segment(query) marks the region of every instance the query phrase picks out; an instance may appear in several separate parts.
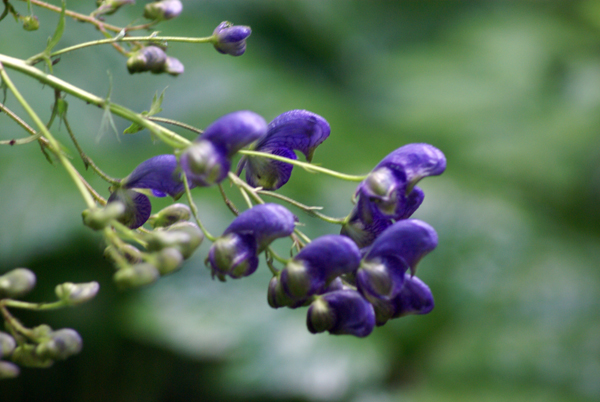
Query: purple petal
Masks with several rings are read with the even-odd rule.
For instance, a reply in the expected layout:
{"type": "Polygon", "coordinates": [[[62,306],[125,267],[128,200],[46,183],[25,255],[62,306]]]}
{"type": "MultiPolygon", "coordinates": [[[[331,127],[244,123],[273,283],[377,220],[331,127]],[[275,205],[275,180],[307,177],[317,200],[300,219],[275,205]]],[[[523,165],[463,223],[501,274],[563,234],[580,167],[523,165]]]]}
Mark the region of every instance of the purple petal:
{"type": "Polygon", "coordinates": [[[375,325],[375,317],[373,306],[357,292],[353,290],[341,290],[321,295],[316,301],[312,303],[308,310],[307,317],[307,327],[311,333],[317,333],[327,331],[332,334],[337,335],[349,334],[359,337],[365,337],[371,333],[375,325]]]}
{"type": "Polygon", "coordinates": [[[224,21],[216,27],[213,33],[215,39],[214,46],[216,50],[223,54],[229,54],[233,56],[240,56],[246,51],[246,39],[251,35],[251,28],[247,26],[237,26],[230,23],[231,22],[224,21]]]}
{"type": "Polygon", "coordinates": [[[421,179],[428,176],[433,176],[442,174],[446,167],[446,159],[443,153],[438,149],[428,144],[420,143],[406,145],[397,149],[388,155],[376,166],[375,170],[381,167],[386,167],[396,171],[402,171],[406,179],[409,184],[409,188],[421,179]]]}
{"type": "Polygon", "coordinates": [[[292,234],[295,226],[296,217],[284,207],[277,204],[268,203],[257,205],[245,211],[235,218],[222,235],[226,235],[231,233],[248,234],[254,237],[257,243],[259,253],[265,249],[275,239],[288,236],[292,234]]]}
{"type": "Polygon", "coordinates": [[[340,234],[348,237],[354,241],[360,249],[370,246],[381,233],[390,226],[394,222],[390,219],[382,217],[380,214],[374,217],[368,222],[363,221],[359,215],[356,207],[352,210],[351,217],[347,223],[343,225],[340,234]]]}
{"type": "MultiPolygon", "coordinates": [[[[239,173],[245,166],[246,172],[246,179],[247,183],[254,187],[261,187],[265,190],[275,190],[287,183],[291,175],[293,165],[283,162],[267,158],[246,156],[237,169],[239,173]]],[[[291,149],[285,148],[276,148],[269,153],[291,159],[297,159],[296,155],[291,149]]]]}
{"type": "Polygon", "coordinates": [[[217,276],[223,281],[227,274],[233,278],[238,278],[250,275],[256,271],[259,262],[257,256],[257,245],[256,240],[252,235],[232,233],[218,238],[213,244],[209,252],[208,260],[210,264],[212,273],[217,276]]]}
{"type": "Polygon", "coordinates": [[[198,137],[197,141],[205,140],[209,141],[228,158],[232,157],[236,152],[260,138],[266,134],[267,127],[266,122],[260,115],[250,111],[238,111],[226,115],[218,119],[207,127],[203,134],[198,137]]]}
{"type": "Polygon", "coordinates": [[[403,286],[406,272],[409,268],[405,261],[398,257],[393,255],[386,256],[368,261],[363,261],[356,273],[356,282],[358,290],[370,300],[373,298],[391,299],[399,294],[403,286]]]}
{"type": "Polygon", "coordinates": [[[184,186],[177,172],[177,161],[175,156],[170,154],[158,155],[143,162],[134,169],[130,175],[123,180],[122,184],[123,188],[132,189],[149,189],[158,196],[164,196],[165,193],[176,199],[181,196],[184,190],[184,186]]]}
{"type": "Polygon", "coordinates": [[[151,214],[151,202],[147,196],[138,192],[131,190],[119,189],[110,195],[108,199],[108,203],[118,201],[122,202],[125,206],[125,212],[119,221],[130,228],[135,229],[143,225],[149,218],[151,214]]]}
{"type": "Polygon", "coordinates": [[[320,293],[337,277],[343,274],[352,272],[358,268],[360,263],[360,251],[353,241],[342,235],[325,235],[316,239],[304,247],[286,266],[281,272],[281,282],[284,290],[291,297],[296,299],[320,293]]]}
{"type": "Polygon", "coordinates": [[[327,121],[321,116],[305,110],[293,110],[282,114],[277,117],[269,124],[267,134],[256,145],[254,149],[258,151],[267,152],[280,148],[287,148],[301,151],[310,163],[314,152],[317,146],[327,139],[330,133],[330,127],[327,121]]]}
{"type": "Polygon", "coordinates": [[[382,233],[375,241],[365,257],[365,262],[376,261],[380,257],[391,255],[396,256],[404,260],[413,274],[416,270],[416,266],[422,257],[431,251],[437,246],[438,240],[437,234],[431,226],[424,222],[414,219],[397,221],[382,233]]]}
{"type": "Polygon", "coordinates": [[[426,314],[433,310],[434,306],[434,300],[430,289],[425,283],[415,276],[413,276],[406,274],[404,285],[398,296],[393,301],[394,308],[395,312],[392,318],[396,318],[412,314],[426,314]]]}

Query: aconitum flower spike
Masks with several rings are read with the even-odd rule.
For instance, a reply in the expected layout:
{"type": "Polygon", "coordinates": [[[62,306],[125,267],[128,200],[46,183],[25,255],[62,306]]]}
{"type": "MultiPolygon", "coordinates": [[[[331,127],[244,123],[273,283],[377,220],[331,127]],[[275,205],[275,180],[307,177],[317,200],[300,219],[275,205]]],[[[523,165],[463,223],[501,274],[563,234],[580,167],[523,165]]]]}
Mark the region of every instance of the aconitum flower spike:
{"type": "Polygon", "coordinates": [[[359,268],[356,273],[356,284],[361,293],[371,301],[375,299],[384,299],[389,300],[397,296],[402,289],[407,271],[414,275],[418,261],[437,246],[438,238],[434,229],[426,223],[415,219],[397,221],[382,233],[375,241],[364,257],[359,268]]]}
{"type": "Polygon", "coordinates": [[[352,335],[359,337],[366,337],[371,333],[375,325],[375,316],[373,306],[366,300],[356,290],[340,290],[317,296],[316,300],[310,305],[307,315],[307,327],[311,333],[318,333],[326,331],[335,335],[341,335],[345,334],[352,335]]]}
{"type": "Polygon", "coordinates": [[[111,194],[107,202],[111,203],[119,201],[125,205],[125,212],[117,219],[122,223],[133,229],[141,226],[147,221],[151,213],[151,203],[145,192],[157,197],[170,196],[177,200],[184,192],[184,185],[179,175],[176,157],[170,154],[154,156],[141,163],[120,183],[120,187],[111,194]]]}
{"type": "MultiPolygon", "coordinates": [[[[253,146],[253,150],[297,160],[294,150],[302,152],[310,163],[317,146],[327,139],[330,133],[330,127],[327,121],[317,114],[304,110],[293,110],[282,114],[275,118],[268,126],[266,135],[259,140],[253,146]]],[[[238,166],[238,176],[245,167],[246,171],[246,182],[255,187],[261,187],[266,190],[275,190],[286,184],[290,177],[293,168],[291,164],[263,157],[247,155],[243,157],[238,166]]]]}
{"type": "Polygon", "coordinates": [[[246,51],[246,39],[251,35],[251,28],[247,26],[240,26],[234,25],[228,21],[224,21],[216,27],[213,33],[213,45],[217,51],[223,54],[228,54],[234,56],[240,56],[246,51]]]}
{"type": "Polygon", "coordinates": [[[180,15],[182,11],[182,5],[181,1],[177,0],[162,0],[146,4],[144,8],[144,17],[148,19],[155,20],[167,20],[172,19],[180,15]]]}
{"type": "Polygon", "coordinates": [[[276,204],[267,203],[257,205],[241,213],[212,245],[207,260],[213,275],[224,281],[226,275],[234,278],[238,278],[252,274],[258,267],[258,254],[265,250],[271,242],[278,238],[286,237],[292,234],[295,226],[296,217],[283,206],[276,204]]]}
{"type": "Polygon", "coordinates": [[[241,149],[265,135],[267,128],[266,121],[256,113],[249,111],[238,111],[226,115],[218,119],[210,125],[206,129],[180,156],[180,164],[188,179],[194,186],[209,186],[220,182],[226,178],[231,165],[231,157],[241,149]]]}
{"type": "Polygon", "coordinates": [[[378,326],[384,325],[389,319],[397,318],[412,314],[421,315],[426,314],[432,311],[434,307],[434,299],[431,291],[425,283],[415,276],[406,273],[401,290],[395,297],[390,300],[382,299],[372,299],[370,300],[374,307],[376,318],[376,322],[378,326]]]}
{"type": "Polygon", "coordinates": [[[286,266],[281,272],[280,279],[283,289],[291,299],[301,299],[313,295],[323,293],[328,285],[339,276],[356,270],[360,263],[360,252],[355,243],[345,236],[337,235],[325,235],[316,239],[304,247],[286,266]]]}

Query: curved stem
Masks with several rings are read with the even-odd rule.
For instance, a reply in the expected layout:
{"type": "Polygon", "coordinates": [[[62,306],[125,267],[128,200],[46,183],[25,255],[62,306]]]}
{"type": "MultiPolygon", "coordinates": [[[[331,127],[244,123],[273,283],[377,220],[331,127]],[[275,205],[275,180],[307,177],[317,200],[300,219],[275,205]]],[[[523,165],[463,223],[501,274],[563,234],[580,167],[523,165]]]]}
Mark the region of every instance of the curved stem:
{"type": "Polygon", "coordinates": [[[41,133],[38,133],[17,115],[5,106],[4,104],[0,103],[0,111],[4,112],[20,126],[28,132],[30,136],[23,139],[17,140],[12,140],[0,141],[0,144],[15,145],[26,143],[25,140],[30,140],[29,143],[33,137],[38,137],[34,139],[36,139],[41,142],[42,146],[47,146],[48,142],[45,138],[41,137],[41,133]]]}
{"type": "MultiPolygon", "coordinates": [[[[118,36],[111,38],[96,40],[82,43],[68,47],[62,49],[51,53],[49,57],[54,57],[66,53],[80,49],[93,46],[105,44],[110,44],[120,42],[169,42],[196,43],[213,43],[213,36],[197,38],[189,37],[159,36],[148,35],[150,36],[140,36],[122,37],[118,36]]],[[[31,60],[30,63],[35,63],[37,60],[31,60]]]]}
{"type": "Polygon", "coordinates": [[[199,218],[197,206],[195,204],[192,197],[187,176],[183,172],[182,177],[185,189],[185,193],[188,200],[189,205],[195,220],[197,224],[204,234],[206,238],[208,238],[213,243],[217,238],[210,234],[204,226],[199,218]]]}
{"type": "Polygon", "coordinates": [[[322,173],[344,180],[348,181],[359,182],[365,179],[368,175],[349,175],[345,174],[318,166],[310,163],[287,158],[272,154],[263,152],[248,150],[240,150],[239,153],[245,155],[264,157],[288,163],[294,165],[300,166],[307,171],[312,173],[317,172],[322,173]]]}
{"type": "Polygon", "coordinates": [[[64,155],[61,151],[59,143],[52,135],[40,118],[21,95],[8,76],[0,60],[0,75],[7,86],[21,105],[29,115],[49,142],[49,148],[53,151],[76,185],[88,207],[91,208],[97,206],[92,196],[83,183],[77,171],[64,155]]]}
{"type": "Polygon", "coordinates": [[[0,64],[30,76],[36,79],[42,83],[64,92],[72,95],[84,101],[102,108],[108,107],[111,112],[117,115],[148,129],[162,141],[174,148],[184,148],[190,145],[190,141],[172,131],[165,128],[147,119],[143,116],[130,110],[125,107],[110,102],[106,106],[106,100],[81,89],[52,75],[47,74],[36,68],[26,64],[23,60],[0,54],[0,64]]]}
{"type": "Polygon", "coordinates": [[[17,300],[9,299],[2,300],[2,304],[7,307],[24,309],[31,310],[39,311],[48,310],[52,310],[64,307],[70,306],[71,305],[63,301],[59,301],[47,303],[37,303],[25,302],[17,300]]]}
{"type": "Polygon", "coordinates": [[[277,193],[271,191],[261,190],[255,190],[259,194],[265,195],[282,200],[301,209],[307,213],[325,221],[329,223],[336,224],[343,224],[346,218],[333,218],[316,211],[316,209],[322,209],[322,207],[315,207],[307,206],[290,198],[277,193]]]}
{"type": "Polygon", "coordinates": [[[160,122],[177,126],[186,129],[195,133],[199,134],[203,133],[203,130],[197,128],[192,126],[175,120],[164,118],[153,116],[147,116],[146,118],[151,121],[160,122]]]}

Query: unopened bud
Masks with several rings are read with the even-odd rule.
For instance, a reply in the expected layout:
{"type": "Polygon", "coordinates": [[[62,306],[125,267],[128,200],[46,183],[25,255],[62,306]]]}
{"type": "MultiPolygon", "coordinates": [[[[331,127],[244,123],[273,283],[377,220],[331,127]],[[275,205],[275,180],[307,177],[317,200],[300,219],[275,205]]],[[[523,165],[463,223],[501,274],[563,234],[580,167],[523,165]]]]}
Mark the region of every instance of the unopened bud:
{"type": "Polygon", "coordinates": [[[181,253],[184,259],[187,259],[191,257],[196,249],[199,247],[204,239],[204,235],[200,228],[194,223],[190,222],[179,222],[172,225],[167,229],[167,232],[178,233],[183,233],[188,235],[187,241],[179,243],[176,246],[181,253]]]}
{"type": "Polygon", "coordinates": [[[142,253],[139,249],[129,244],[119,246],[118,250],[113,245],[109,245],[104,252],[104,257],[109,259],[114,263],[116,261],[113,253],[117,253],[126,259],[128,263],[134,264],[142,261],[142,253]]]}
{"type": "Polygon", "coordinates": [[[39,29],[40,24],[38,19],[36,16],[30,15],[32,16],[28,16],[22,17],[23,27],[26,31],[34,31],[38,29],[39,29]]]}
{"type": "Polygon", "coordinates": [[[213,244],[209,252],[209,259],[212,270],[214,274],[228,275],[234,278],[238,278],[250,275],[255,271],[258,265],[258,260],[256,254],[256,248],[250,248],[244,238],[236,233],[231,233],[218,238],[213,244]]]}
{"type": "Polygon", "coordinates": [[[10,356],[13,352],[16,346],[16,342],[12,336],[4,332],[0,332],[0,358],[8,356],[10,356]]]}
{"type": "Polygon", "coordinates": [[[53,360],[47,357],[40,356],[36,351],[37,345],[28,344],[24,344],[17,347],[14,351],[11,357],[12,361],[19,365],[27,367],[40,368],[46,368],[51,366],[54,362],[53,360]]]}
{"type": "Polygon", "coordinates": [[[164,0],[146,4],[144,8],[144,17],[148,19],[155,20],[168,20],[179,16],[182,10],[182,5],[181,1],[177,0],[164,0]]]}
{"type": "Polygon", "coordinates": [[[50,335],[53,331],[51,327],[46,324],[42,324],[33,328],[31,334],[31,338],[32,338],[39,341],[40,340],[46,339],[50,337],[50,335]]]}
{"type": "Polygon", "coordinates": [[[100,230],[109,225],[112,220],[117,219],[124,214],[126,207],[122,202],[116,201],[114,202],[109,202],[106,206],[99,208],[93,208],[87,209],[82,212],[82,216],[84,224],[94,230],[100,230]]]}
{"type": "Polygon", "coordinates": [[[135,0],[97,0],[96,4],[99,8],[95,12],[96,15],[101,14],[111,15],[115,13],[118,9],[124,5],[129,4],[135,4],[135,0]]]}
{"type": "MultiPolygon", "coordinates": [[[[196,185],[209,186],[216,183],[228,174],[224,171],[223,158],[213,144],[209,141],[205,140],[201,140],[190,145],[182,154],[180,158],[181,164],[184,170],[191,178],[196,185]]],[[[230,168],[227,165],[227,170],[230,168]]]]}
{"type": "Polygon", "coordinates": [[[17,377],[20,373],[20,370],[18,366],[13,363],[5,361],[0,361],[0,379],[4,379],[13,378],[17,377]]]}
{"type": "Polygon", "coordinates": [[[175,76],[179,75],[183,73],[185,69],[183,64],[177,58],[173,57],[167,57],[163,68],[163,71],[173,76],[175,76]]]}
{"type": "Polygon", "coordinates": [[[24,295],[31,291],[35,287],[36,281],[35,275],[31,270],[24,268],[17,268],[10,271],[0,277],[0,299],[5,297],[12,298],[19,297],[24,295]]]}
{"type": "Polygon", "coordinates": [[[224,21],[216,27],[213,33],[214,40],[213,44],[216,50],[224,54],[228,54],[234,56],[240,56],[246,51],[246,39],[251,35],[251,28],[247,26],[238,26],[226,21],[224,21]]]}
{"type": "Polygon", "coordinates": [[[179,203],[175,203],[163,209],[156,214],[151,216],[148,221],[153,228],[170,226],[178,222],[183,221],[188,221],[191,216],[191,210],[187,205],[179,203]]]}
{"type": "Polygon", "coordinates": [[[181,253],[178,249],[173,247],[169,247],[161,250],[156,254],[155,263],[156,267],[161,275],[166,275],[176,271],[180,268],[183,261],[183,257],[181,253]]]}
{"type": "Polygon", "coordinates": [[[74,330],[69,328],[66,328],[55,331],[50,334],[51,338],[48,341],[38,344],[36,348],[36,354],[43,358],[55,360],[63,360],[80,352],[82,348],[82,340],[80,335],[74,330]]]}
{"type": "Polygon", "coordinates": [[[55,293],[59,299],[71,305],[77,305],[88,301],[95,297],[99,290],[99,283],[94,281],[87,283],[77,283],[77,284],[69,282],[58,285],[55,289],[55,293]]]}
{"type": "Polygon", "coordinates": [[[156,46],[149,46],[141,49],[128,58],[126,65],[130,74],[141,72],[150,71],[154,73],[160,73],[164,71],[164,67],[167,57],[165,51],[156,46]]]}
{"type": "Polygon", "coordinates": [[[113,278],[117,285],[122,288],[134,288],[144,286],[155,282],[160,276],[159,272],[154,265],[147,263],[140,263],[119,270],[114,274],[113,278]]]}

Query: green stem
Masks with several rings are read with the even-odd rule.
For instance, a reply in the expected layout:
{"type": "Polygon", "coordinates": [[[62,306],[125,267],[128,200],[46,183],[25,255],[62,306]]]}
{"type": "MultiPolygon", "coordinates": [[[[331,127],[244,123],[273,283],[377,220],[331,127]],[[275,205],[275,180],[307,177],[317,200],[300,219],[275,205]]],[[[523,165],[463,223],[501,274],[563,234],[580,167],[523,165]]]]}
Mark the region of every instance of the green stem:
{"type": "Polygon", "coordinates": [[[74,182],[78,188],[88,207],[91,208],[97,206],[92,196],[87,190],[80,177],[77,171],[64,155],[61,151],[59,143],[53,136],[39,117],[22,96],[10,79],[6,73],[1,60],[0,61],[0,75],[7,86],[18,101],[35,123],[38,128],[48,140],[50,144],[50,148],[55,154],[74,182]]]}
{"type": "Polygon", "coordinates": [[[0,141],[0,144],[16,145],[25,143],[25,139],[30,139],[29,143],[30,142],[36,139],[41,142],[43,146],[47,146],[49,144],[45,138],[41,137],[41,133],[38,133],[17,115],[5,106],[4,104],[0,103],[0,111],[4,112],[20,126],[31,135],[23,139],[17,140],[12,140],[0,141]],[[36,136],[38,138],[32,138],[36,136]]]}
{"type": "Polygon", "coordinates": [[[65,115],[63,118],[64,123],[68,133],[72,141],[79,153],[82,160],[83,160],[85,167],[89,166],[104,180],[113,185],[120,185],[120,180],[113,178],[109,176],[101,170],[83,150],[80,146],[71,128],[65,115]]]}
{"type": "Polygon", "coordinates": [[[222,186],[219,182],[218,187],[221,195],[225,203],[230,210],[235,216],[239,216],[239,211],[232,201],[228,198],[222,186]]]}
{"type": "Polygon", "coordinates": [[[140,239],[138,235],[133,230],[119,222],[115,220],[111,221],[111,226],[120,233],[121,237],[124,237],[139,244],[144,247],[147,247],[147,242],[140,239]]]}
{"type": "Polygon", "coordinates": [[[13,330],[24,335],[29,338],[32,338],[33,334],[33,331],[29,329],[24,326],[14,317],[10,313],[4,304],[8,299],[0,301],[0,311],[6,322],[11,329],[11,333],[13,330]]]}
{"type": "Polygon", "coordinates": [[[322,207],[315,207],[307,206],[292,199],[277,193],[271,191],[261,190],[256,189],[257,194],[265,195],[282,200],[301,209],[307,213],[318,218],[323,220],[329,223],[336,224],[343,224],[346,218],[333,218],[316,211],[315,209],[322,209],[322,207]]]}
{"type": "MultiPolygon", "coordinates": [[[[54,57],[73,51],[88,47],[106,44],[109,44],[121,42],[171,42],[194,43],[211,43],[214,41],[213,36],[198,38],[188,37],[156,36],[150,35],[148,36],[139,36],[121,37],[117,36],[113,38],[101,39],[82,43],[68,47],[62,49],[51,53],[50,57],[54,57]]],[[[37,61],[36,60],[28,60],[29,65],[37,61]]]]}
{"type": "Polygon", "coordinates": [[[248,150],[240,150],[239,153],[245,155],[264,157],[288,163],[294,165],[300,166],[307,171],[312,173],[317,172],[322,173],[344,180],[348,181],[359,182],[365,179],[368,175],[349,175],[328,169],[309,163],[287,158],[272,154],[263,152],[248,150]]]}
{"type": "Polygon", "coordinates": [[[204,226],[199,218],[197,206],[195,204],[192,197],[189,185],[185,172],[182,177],[185,189],[185,193],[193,215],[197,224],[204,234],[206,238],[208,238],[213,243],[217,238],[210,234],[204,226]]]}
{"type": "MultiPolygon", "coordinates": [[[[23,60],[0,54],[0,63],[10,68],[36,79],[42,83],[64,92],[72,95],[84,101],[102,108],[106,108],[106,100],[81,89],[52,75],[47,74],[36,68],[26,64],[23,60]]],[[[174,148],[184,148],[190,145],[190,141],[167,129],[147,119],[143,116],[117,104],[109,103],[108,107],[111,112],[125,119],[136,123],[149,130],[161,140],[174,148]]]]}
{"type": "Polygon", "coordinates": [[[69,304],[63,301],[59,301],[48,303],[37,303],[25,302],[17,300],[9,299],[4,299],[1,303],[7,307],[23,309],[32,310],[38,311],[51,310],[57,309],[69,306],[69,304]]]}
{"type": "Polygon", "coordinates": [[[199,134],[203,133],[203,130],[197,128],[192,126],[175,120],[164,118],[153,116],[147,116],[146,118],[151,121],[160,122],[177,126],[186,129],[195,133],[199,134]]]}

